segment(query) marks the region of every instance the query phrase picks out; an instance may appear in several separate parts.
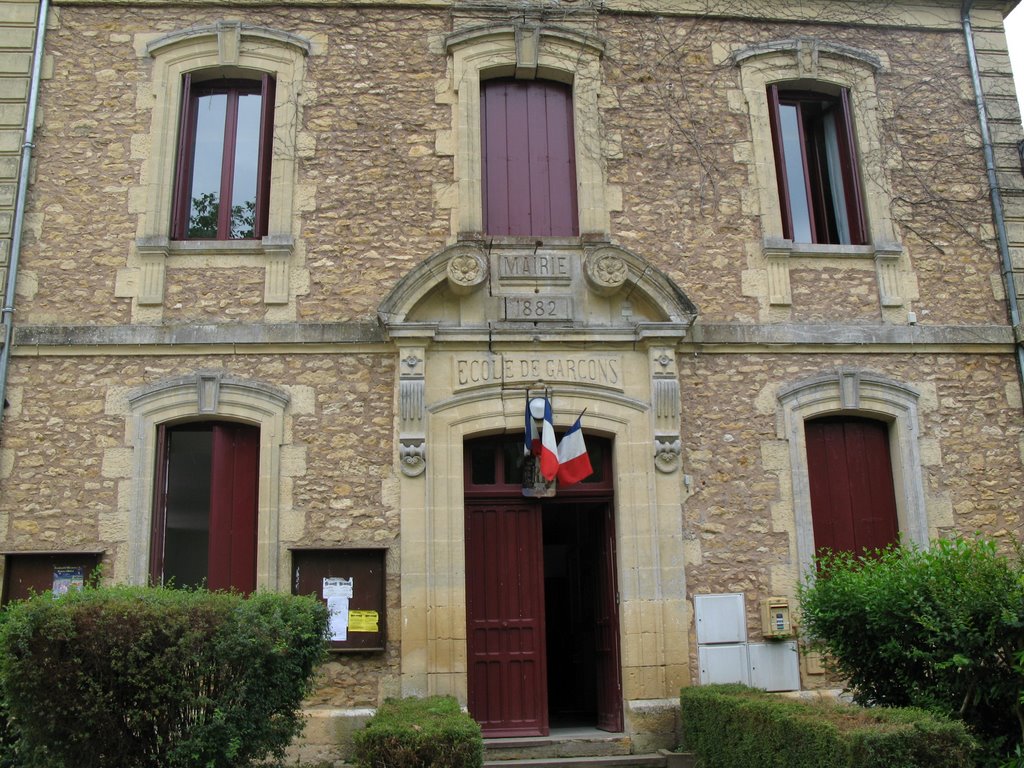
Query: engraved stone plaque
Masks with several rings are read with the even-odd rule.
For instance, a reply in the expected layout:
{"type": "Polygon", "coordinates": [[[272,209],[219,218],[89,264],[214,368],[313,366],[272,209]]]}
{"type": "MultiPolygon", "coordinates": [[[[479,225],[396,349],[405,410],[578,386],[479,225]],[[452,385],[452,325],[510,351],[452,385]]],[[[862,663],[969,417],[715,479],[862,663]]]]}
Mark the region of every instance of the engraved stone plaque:
{"type": "Polygon", "coordinates": [[[528,297],[509,297],[505,299],[505,316],[507,320],[544,321],[565,320],[572,320],[572,299],[568,296],[537,295],[528,297]]]}

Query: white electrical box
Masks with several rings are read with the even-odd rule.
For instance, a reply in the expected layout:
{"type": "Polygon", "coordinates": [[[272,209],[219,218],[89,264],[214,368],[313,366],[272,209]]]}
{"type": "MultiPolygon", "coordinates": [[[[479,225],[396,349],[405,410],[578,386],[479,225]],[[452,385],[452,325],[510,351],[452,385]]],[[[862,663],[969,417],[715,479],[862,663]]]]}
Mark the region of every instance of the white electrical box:
{"type": "Polygon", "coordinates": [[[736,683],[750,684],[747,645],[743,642],[738,644],[723,644],[699,646],[698,651],[701,684],[736,683]]]}
{"type": "Polygon", "coordinates": [[[750,686],[760,688],[769,691],[785,691],[800,690],[799,658],[796,640],[782,642],[752,643],[748,645],[750,672],[750,686]]]}
{"type": "Polygon", "coordinates": [[[696,617],[697,644],[740,643],[745,642],[747,638],[745,605],[743,593],[694,595],[694,605],[696,617]]]}

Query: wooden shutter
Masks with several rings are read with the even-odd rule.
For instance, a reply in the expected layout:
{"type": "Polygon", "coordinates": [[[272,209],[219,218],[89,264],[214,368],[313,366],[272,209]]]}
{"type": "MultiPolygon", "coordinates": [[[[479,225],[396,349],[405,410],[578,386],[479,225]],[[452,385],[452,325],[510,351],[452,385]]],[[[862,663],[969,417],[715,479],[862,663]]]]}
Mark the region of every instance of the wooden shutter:
{"type": "Polygon", "coordinates": [[[572,92],[568,85],[544,81],[491,80],[481,84],[482,172],[483,215],[485,232],[494,235],[544,236],[574,236],[579,234],[576,188],[572,92]]]}
{"type": "Polygon", "coordinates": [[[259,443],[259,428],[238,424],[215,424],[213,430],[213,442],[211,483],[208,588],[213,589],[234,589],[247,594],[256,589],[256,561],[259,443]]]}
{"type": "Polygon", "coordinates": [[[857,417],[830,417],[806,422],[805,428],[815,550],[850,551],[860,554],[864,551],[883,548],[898,541],[898,526],[887,425],[883,422],[857,417]]]}

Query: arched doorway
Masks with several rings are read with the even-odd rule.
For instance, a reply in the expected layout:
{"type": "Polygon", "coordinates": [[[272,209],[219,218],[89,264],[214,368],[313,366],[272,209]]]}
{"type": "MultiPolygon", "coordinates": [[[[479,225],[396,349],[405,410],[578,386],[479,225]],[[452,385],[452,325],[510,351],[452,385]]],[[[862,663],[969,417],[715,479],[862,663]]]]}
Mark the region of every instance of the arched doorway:
{"type": "Polygon", "coordinates": [[[470,711],[488,736],[546,735],[551,727],[594,727],[618,733],[623,728],[613,494],[610,440],[587,437],[594,475],[545,499],[522,497],[523,452],[520,436],[498,436],[467,441],[464,448],[468,699],[470,711]]]}

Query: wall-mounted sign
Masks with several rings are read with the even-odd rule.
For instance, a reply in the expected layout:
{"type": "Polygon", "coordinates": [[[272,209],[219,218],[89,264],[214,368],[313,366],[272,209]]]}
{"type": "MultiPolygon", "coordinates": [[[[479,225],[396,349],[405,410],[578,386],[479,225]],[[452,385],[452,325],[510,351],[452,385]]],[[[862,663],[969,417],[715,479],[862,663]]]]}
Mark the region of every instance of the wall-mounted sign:
{"type": "Polygon", "coordinates": [[[455,391],[498,384],[534,383],[541,380],[547,383],[585,384],[603,387],[621,392],[625,385],[621,355],[588,353],[565,353],[528,355],[514,354],[461,354],[453,356],[453,381],[455,391]]]}

